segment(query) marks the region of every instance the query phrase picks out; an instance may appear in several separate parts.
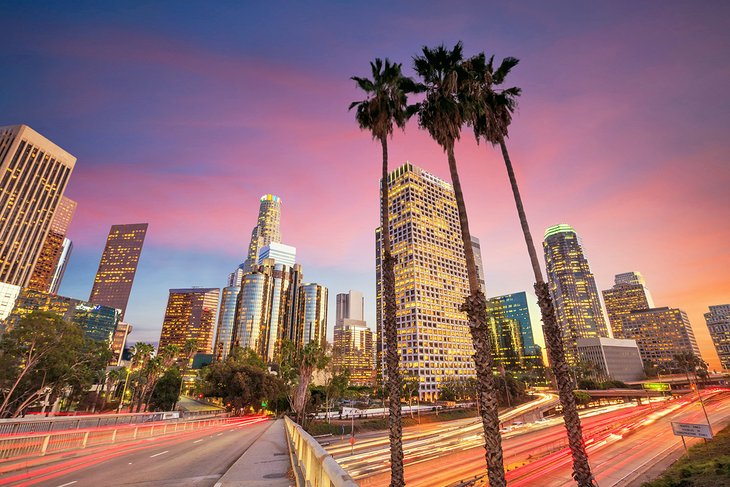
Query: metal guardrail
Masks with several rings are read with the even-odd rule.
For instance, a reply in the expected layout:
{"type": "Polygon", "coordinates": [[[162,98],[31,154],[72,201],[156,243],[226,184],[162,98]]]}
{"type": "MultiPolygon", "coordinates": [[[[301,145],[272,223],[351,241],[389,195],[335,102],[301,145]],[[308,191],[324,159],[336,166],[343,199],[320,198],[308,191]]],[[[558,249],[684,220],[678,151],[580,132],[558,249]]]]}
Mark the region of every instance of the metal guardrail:
{"type": "Polygon", "coordinates": [[[179,432],[190,431],[225,422],[227,417],[215,418],[144,424],[122,424],[117,427],[70,430],[58,432],[41,433],[0,437],[0,461],[30,456],[40,456],[57,452],[80,449],[98,445],[111,444],[179,432]]]}
{"type": "Polygon", "coordinates": [[[106,427],[148,423],[166,420],[171,421],[182,419],[198,419],[216,417],[224,417],[229,414],[224,411],[204,411],[188,412],[173,411],[173,412],[138,413],[116,414],[104,414],[77,416],[33,417],[6,419],[0,419],[0,436],[7,435],[14,435],[30,433],[42,433],[90,428],[106,427]]]}
{"type": "Polygon", "coordinates": [[[297,487],[358,487],[358,485],[350,476],[315,439],[305,432],[301,426],[285,416],[285,427],[288,439],[293,452],[296,463],[293,467],[301,471],[301,479],[297,475],[297,487]]]}

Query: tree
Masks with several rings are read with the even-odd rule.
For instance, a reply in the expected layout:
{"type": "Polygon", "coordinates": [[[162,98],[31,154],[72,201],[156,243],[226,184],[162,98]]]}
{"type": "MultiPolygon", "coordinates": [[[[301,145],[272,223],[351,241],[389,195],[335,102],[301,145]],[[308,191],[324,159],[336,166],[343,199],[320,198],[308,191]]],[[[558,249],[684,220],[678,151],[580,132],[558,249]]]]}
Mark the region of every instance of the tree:
{"type": "Polygon", "coordinates": [[[173,406],[177,401],[181,376],[180,371],[175,367],[171,367],[164,372],[162,376],[157,382],[156,386],[152,392],[148,403],[149,409],[153,411],[168,411],[173,409],[173,406]]]}
{"type": "Polygon", "coordinates": [[[483,53],[468,60],[464,65],[468,73],[465,92],[472,100],[467,122],[472,126],[478,142],[481,138],[493,145],[499,145],[506,167],[535,279],[535,290],[541,312],[544,334],[550,361],[557,384],[566,428],[573,459],[573,476],[580,487],[595,485],[583,440],[581,423],[577,413],[575,397],[569,367],[565,359],[561,332],[547,283],[543,280],[542,273],[510,157],[505,141],[521,89],[517,87],[501,88],[509,72],[519,63],[516,58],[506,57],[495,70],[492,56],[488,61],[483,53]]]}
{"type": "Polygon", "coordinates": [[[381,229],[382,257],[381,266],[383,289],[383,323],[386,351],[385,357],[388,385],[389,407],[389,436],[391,455],[391,487],[399,487],[404,485],[400,391],[401,381],[398,356],[396,318],[395,276],[394,272],[395,260],[391,251],[389,215],[388,164],[388,137],[392,135],[394,125],[403,129],[414,109],[407,104],[407,94],[421,90],[418,85],[401,73],[401,64],[378,58],[370,63],[372,78],[351,77],[366,94],[366,100],[352,102],[349,109],[356,108],[356,121],[361,129],[369,131],[373,138],[381,143],[382,152],[381,197],[381,229]]]}
{"type": "Polygon", "coordinates": [[[309,389],[314,371],[323,369],[328,364],[328,358],[322,349],[316,341],[311,341],[303,347],[297,347],[291,340],[282,339],[280,370],[280,375],[289,387],[289,394],[290,404],[297,417],[297,422],[303,426],[306,418],[306,408],[310,393],[309,389]]]}
{"type": "Polygon", "coordinates": [[[471,99],[462,91],[463,66],[462,43],[458,42],[451,51],[442,45],[434,49],[423,46],[422,55],[414,57],[414,68],[426,86],[425,98],[420,105],[418,112],[419,126],[425,129],[447,154],[453,189],[457,204],[469,284],[469,294],[461,308],[467,314],[470,331],[475,352],[473,357],[478,380],[478,392],[480,396],[480,413],[484,430],[486,457],[489,483],[493,487],[500,487],[506,485],[499,425],[497,391],[493,369],[493,348],[487,323],[486,299],[480,287],[471,239],[467,212],[454,153],[455,142],[460,138],[461,130],[468,118],[471,108],[468,103],[471,99]]]}
{"type": "MultiPolygon", "coordinates": [[[[137,401],[137,413],[141,407],[142,398],[145,388],[147,375],[148,363],[152,360],[152,356],[154,352],[154,345],[141,342],[134,345],[131,349],[131,370],[134,376],[132,396],[130,402],[129,411],[131,411],[137,401]]],[[[124,398],[120,399],[123,403],[124,398]]]]}
{"type": "Polygon", "coordinates": [[[327,414],[327,422],[330,423],[330,417],[329,413],[330,409],[330,404],[333,403],[344,396],[348,388],[350,376],[349,369],[345,369],[339,372],[335,370],[331,370],[327,377],[324,387],[325,393],[325,406],[327,414]]]}

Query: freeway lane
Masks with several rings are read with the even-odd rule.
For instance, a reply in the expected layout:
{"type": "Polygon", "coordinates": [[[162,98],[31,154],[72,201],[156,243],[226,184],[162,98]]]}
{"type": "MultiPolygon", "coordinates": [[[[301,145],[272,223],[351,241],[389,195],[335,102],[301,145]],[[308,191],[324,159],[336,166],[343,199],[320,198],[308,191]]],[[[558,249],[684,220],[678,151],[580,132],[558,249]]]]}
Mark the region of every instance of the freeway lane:
{"type": "Polygon", "coordinates": [[[150,486],[174,486],[212,487],[225,472],[273,422],[261,417],[256,421],[252,419],[234,420],[230,423],[170,437],[157,437],[130,445],[118,445],[90,455],[31,470],[31,474],[41,474],[28,479],[9,483],[9,479],[18,477],[17,471],[14,475],[0,478],[0,485],[24,486],[35,485],[43,487],[150,486]]]}

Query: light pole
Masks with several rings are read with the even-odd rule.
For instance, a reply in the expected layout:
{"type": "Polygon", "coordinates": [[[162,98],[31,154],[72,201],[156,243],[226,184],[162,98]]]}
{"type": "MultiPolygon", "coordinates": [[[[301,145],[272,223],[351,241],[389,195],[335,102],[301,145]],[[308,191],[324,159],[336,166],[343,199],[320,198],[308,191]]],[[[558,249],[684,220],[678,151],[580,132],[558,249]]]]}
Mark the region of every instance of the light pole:
{"type": "Polygon", "coordinates": [[[119,414],[121,411],[124,401],[128,384],[129,378],[131,371],[130,367],[129,369],[128,367],[123,390],[123,391],[118,408],[117,413],[119,414]]]}

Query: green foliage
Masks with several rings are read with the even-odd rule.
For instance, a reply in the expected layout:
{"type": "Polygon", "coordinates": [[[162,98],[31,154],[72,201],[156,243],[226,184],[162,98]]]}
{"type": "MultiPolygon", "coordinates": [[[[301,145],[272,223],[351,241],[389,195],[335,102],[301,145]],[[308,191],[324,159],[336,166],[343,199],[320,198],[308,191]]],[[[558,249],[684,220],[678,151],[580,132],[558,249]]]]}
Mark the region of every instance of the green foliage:
{"type": "Polygon", "coordinates": [[[244,408],[260,409],[262,402],[275,403],[286,391],[285,385],[282,379],[270,373],[265,369],[252,364],[251,355],[238,353],[231,355],[223,362],[216,362],[203,369],[200,390],[206,397],[214,397],[221,398],[228,409],[234,410],[244,408]]]}
{"type": "Polygon", "coordinates": [[[156,411],[170,411],[177,401],[179,392],[180,382],[182,379],[180,372],[175,366],[166,370],[160,378],[151,394],[149,402],[149,410],[156,411]]]}
{"type": "Polygon", "coordinates": [[[588,405],[591,401],[592,400],[591,396],[587,393],[582,391],[574,391],[575,401],[576,399],[576,404],[584,406],[588,405]]]}
{"type": "Polygon", "coordinates": [[[725,485],[730,485],[730,427],[726,427],[716,435],[714,439],[704,443],[700,443],[690,448],[690,454],[684,456],[670,468],[659,478],[651,482],[645,483],[641,487],[682,487],[686,486],[707,487],[713,487],[725,485]]]}
{"type": "Polygon", "coordinates": [[[111,355],[108,345],[85,338],[82,329],[77,325],[66,322],[59,316],[53,313],[36,311],[22,318],[17,325],[3,336],[0,342],[0,417],[14,417],[46,395],[52,400],[59,396],[63,390],[70,389],[72,398],[78,398],[97,380],[100,370],[104,369],[111,355]]]}

